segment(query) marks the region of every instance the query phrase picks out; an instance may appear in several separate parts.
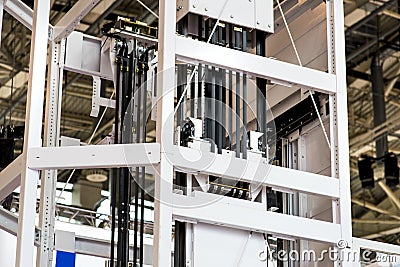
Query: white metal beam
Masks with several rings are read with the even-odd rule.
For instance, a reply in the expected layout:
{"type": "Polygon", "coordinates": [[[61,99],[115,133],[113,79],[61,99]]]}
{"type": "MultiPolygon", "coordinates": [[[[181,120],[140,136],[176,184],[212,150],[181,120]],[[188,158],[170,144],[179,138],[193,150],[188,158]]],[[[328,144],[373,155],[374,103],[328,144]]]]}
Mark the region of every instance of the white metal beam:
{"type": "Polygon", "coordinates": [[[23,165],[23,155],[20,155],[10,164],[3,170],[0,173],[0,200],[4,199],[6,197],[11,193],[20,185],[21,177],[21,169],[23,165]]]}
{"type": "Polygon", "coordinates": [[[160,145],[156,143],[149,143],[145,144],[129,144],[107,145],[78,146],[62,147],[47,147],[31,148],[28,159],[28,167],[35,170],[52,169],[72,169],[101,168],[109,168],[133,166],[146,166],[159,163],[160,159],[160,145]]]}
{"type": "MultiPolygon", "coordinates": [[[[46,93],[46,97],[44,137],[43,145],[47,147],[59,146],[59,138],[61,115],[62,83],[62,78],[63,70],[59,64],[63,59],[61,50],[65,49],[65,39],[60,43],[51,42],[50,51],[48,58],[48,75],[46,93]]],[[[51,267],[53,262],[54,238],[55,212],[55,202],[57,175],[57,170],[46,170],[42,172],[41,185],[41,189],[39,213],[39,223],[41,230],[41,243],[37,255],[37,267],[51,267]]]]}
{"type": "Polygon", "coordinates": [[[233,70],[240,71],[262,78],[268,79],[286,84],[299,86],[331,94],[336,93],[336,79],[335,75],[312,69],[276,60],[234,50],[219,46],[198,41],[180,36],[176,36],[176,51],[177,59],[186,62],[204,63],[233,70]]]}
{"type": "Polygon", "coordinates": [[[158,57],[157,94],[157,107],[156,140],[161,146],[160,162],[155,176],[154,203],[154,221],[155,225],[154,234],[154,266],[160,266],[171,267],[171,255],[172,247],[171,243],[172,229],[172,205],[173,166],[169,159],[167,154],[172,146],[174,141],[174,99],[175,77],[175,47],[174,38],[176,30],[176,0],[159,0],[159,32],[158,40],[159,46],[158,57]]]}
{"type": "MultiPolygon", "coordinates": [[[[331,162],[333,168],[331,170],[338,174],[340,194],[340,199],[337,203],[333,203],[333,210],[337,207],[339,212],[337,222],[341,227],[341,239],[350,244],[352,241],[352,227],[350,177],[349,154],[348,115],[347,102],[346,67],[345,43],[344,28],[344,13],[342,0],[328,0],[326,3],[327,23],[328,30],[327,34],[328,50],[328,61],[330,66],[329,71],[335,75],[336,95],[329,100],[335,100],[328,104],[333,107],[334,114],[330,118],[335,130],[330,134],[335,136],[335,140],[334,147],[331,147],[334,157],[331,162]]],[[[345,267],[353,266],[350,262],[342,260],[338,265],[345,267]]],[[[336,217],[336,212],[333,213],[336,217]]]]}
{"type": "Polygon", "coordinates": [[[239,200],[222,196],[196,192],[195,196],[190,197],[181,195],[174,194],[173,203],[173,214],[174,218],[180,220],[213,224],[238,229],[263,233],[277,234],[281,236],[293,237],[302,239],[311,240],[333,244],[337,243],[340,239],[340,225],[324,221],[320,221],[311,219],[273,212],[248,207],[247,205],[235,203],[239,200]]]}
{"type": "Polygon", "coordinates": [[[6,0],[5,3],[4,9],[11,15],[26,27],[30,30],[32,30],[33,18],[33,10],[28,6],[26,4],[19,0],[6,0]]]}
{"type": "Polygon", "coordinates": [[[49,30],[50,0],[34,0],[34,14],[33,18],[29,70],[29,75],[27,97],[25,131],[23,152],[24,158],[21,175],[21,184],[19,214],[16,259],[16,267],[33,267],[34,263],[33,257],[35,248],[34,247],[35,231],[36,199],[37,187],[39,180],[39,171],[35,170],[29,169],[27,165],[27,159],[30,153],[30,149],[34,147],[41,147],[41,141],[43,110],[44,99],[47,49],[49,30]]]}
{"type": "Polygon", "coordinates": [[[54,27],[54,41],[57,42],[61,40],[62,38],[66,38],[79,24],[82,19],[95,7],[100,0],[79,0],[58,22],[54,27]]]}
{"type": "Polygon", "coordinates": [[[265,185],[273,187],[278,190],[280,189],[291,190],[310,194],[327,196],[333,198],[340,198],[339,187],[339,179],[307,172],[300,171],[292,169],[269,165],[263,157],[258,160],[242,159],[226,155],[217,154],[209,152],[201,151],[185,147],[174,146],[174,153],[169,156],[170,159],[179,170],[187,170],[189,173],[194,171],[214,176],[254,183],[256,185],[265,185]],[[201,153],[201,159],[198,158],[201,153]]]}

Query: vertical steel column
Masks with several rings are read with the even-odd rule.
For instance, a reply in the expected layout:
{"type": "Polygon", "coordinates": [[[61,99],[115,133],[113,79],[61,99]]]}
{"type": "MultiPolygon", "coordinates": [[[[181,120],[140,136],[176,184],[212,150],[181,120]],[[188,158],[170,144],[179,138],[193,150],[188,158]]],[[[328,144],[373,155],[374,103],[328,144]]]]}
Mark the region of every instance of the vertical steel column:
{"type": "MultiPolygon", "coordinates": [[[[243,72],[243,82],[242,80],[243,86],[242,100],[243,110],[243,116],[242,121],[243,119],[242,139],[242,157],[243,159],[247,159],[247,74],[243,72]]],[[[246,29],[242,29],[242,51],[245,52],[247,51],[247,38],[246,29]]]]}
{"type": "MultiPolygon", "coordinates": [[[[210,72],[211,74],[211,81],[210,88],[211,86],[210,106],[210,110],[209,114],[211,118],[209,118],[209,131],[211,135],[209,136],[214,143],[217,144],[216,137],[216,71],[215,67],[212,67],[210,72]]],[[[214,151],[214,147],[213,145],[212,151],[214,151]]]]}
{"type": "Polygon", "coordinates": [[[172,195],[173,173],[173,166],[167,157],[168,149],[172,149],[174,137],[174,122],[173,118],[174,106],[175,66],[175,42],[176,20],[176,0],[159,0],[159,36],[158,40],[159,48],[159,56],[158,67],[161,74],[157,75],[158,94],[159,98],[157,102],[157,122],[156,126],[157,142],[161,144],[160,162],[155,177],[155,192],[154,205],[155,209],[154,214],[155,220],[154,243],[154,266],[160,266],[167,267],[171,266],[171,254],[172,248],[171,244],[172,230],[172,195]]]}
{"type": "MultiPolygon", "coordinates": [[[[331,159],[331,164],[335,165],[334,172],[338,172],[340,185],[339,216],[338,221],[341,226],[341,239],[351,245],[352,239],[351,202],[350,181],[349,153],[348,132],[347,101],[346,72],[345,46],[344,39],[344,23],[343,0],[327,0],[327,12],[328,20],[331,24],[331,32],[327,32],[328,40],[328,56],[330,65],[330,69],[336,76],[336,98],[331,105],[335,105],[334,110],[335,112],[332,123],[336,125],[335,130],[332,134],[336,135],[336,143],[330,148],[334,150],[334,158],[331,159]]],[[[353,265],[350,261],[342,261],[341,266],[345,267],[353,265]]]]}
{"type": "Polygon", "coordinates": [[[236,121],[235,125],[236,137],[236,157],[239,158],[240,158],[241,147],[240,132],[241,131],[240,124],[240,79],[240,73],[238,72],[236,72],[236,90],[235,95],[236,93],[236,99],[235,103],[236,107],[236,115],[235,113],[236,121]]]}
{"type": "MultiPolygon", "coordinates": [[[[383,65],[384,59],[379,52],[372,58],[371,65],[371,78],[373,97],[373,106],[374,122],[374,126],[376,127],[386,122],[386,107],[384,89],[385,85],[383,75],[383,65]]],[[[383,156],[388,150],[388,144],[387,133],[385,133],[376,138],[376,156],[379,157],[383,156]]]]}
{"type": "MultiPolygon", "coordinates": [[[[3,16],[4,12],[4,8],[5,0],[0,0],[0,33],[3,33],[2,32],[3,16]]],[[[0,35],[0,47],[1,45],[1,40],[2,42],[1,38],[1,34],[0,35]]]]}
{"type": "MultiPolygon", "coordinates": [[[[144,259],[144,223],[145,201],[145,182],[146,168],[142,166],[141,171],[142,176],[141,183],[141,215],[140,220],[141,218],[140,229],[140,245],[139,266],[143,267],[144,259]]],[[[142,116],[142,143],[146,143],[146,133],[147,111],[147,92],[146,90],[147,86],[143,86],[143,102],[142,107],[143,105],[142,116]]],[[[143,79],[145,85],[147,81],[148,66],[147,68],[147,64],[143,73],[143,79]]],[[[148,61],[148,55],[146,55],[145,58],[146,65],[148,61]]]]}
{"type": "Polygon", "coordinates": [[[202,116],[202,106],[204,101],[203,100],[203,81],[202,83],[203,75],[203,68],[202,64],[199,64],[198,67],[198,73],[197,77],[198,77],[197,103],[197,118],[201,118],[202,116]]]}
{"type": "Polygon", "coordinates": [[[224,129],[223,104],[223,87],[222,82],[224,70],[220,68],[218,72],[217,73],[217,90],[216,95],[217,99],[216,104],[216,114],[217,118],[216,125],[216,134],[218,142],[218,153],[222,153],[222,149],[225,148],[224,145],[224,139],[225,133],[224,129]]]}
{"type": "Polygon", "coordinates": [[[50,1],[44,0],[35,0],[34,5],[34,15],[33,19],[30,58],[30,64],[27,97],[25,131],[23,153],[24,158],[21,175],[20,204],[18,226],[16,261],[16,267],[29,267],[34,265],[33,258],[35,248],[34,245],[35,232],[36,198],[37,187],[39,180],[39,171],[35,170],[29,169],[27,160],[30,152],[30,148],[37,147],[41,147],[41,138],[42,124],[37,122],[42,122],[43,113],[44,93],[47,51],[47,47],[49,34],[48,30],[50,6],[50,1]]]}
{"type": "MultiPolygon", "coordinates": [[[[60,134],[61,106],[62,92],[62,81],[63,71],[62,67],[64,58],[65,38],[59,43],[51,42],[51,51],[48,58],[48,79],[46,92],[46,96],[44,140],[44,145],[50,147],[58,146],[58,142],[60,134]]],[[[57,175],[57,170],[46,170],[42,172],[41,185],[41,199],[39,211],[39,223],[41,230],[41,241],[37,256],[37,266],[44,267],[52,267],[54,244],[55,204],[57,175]]]]}
{"type": "Polygon", "coordinates": [[[229,83],[228,96],[228,103],[229,107],[228,120],[228,129],[229,145],[229,149],[232,150],[233,140],[233,74],[231,70],[229,70],[228,85],[229,83]]]}

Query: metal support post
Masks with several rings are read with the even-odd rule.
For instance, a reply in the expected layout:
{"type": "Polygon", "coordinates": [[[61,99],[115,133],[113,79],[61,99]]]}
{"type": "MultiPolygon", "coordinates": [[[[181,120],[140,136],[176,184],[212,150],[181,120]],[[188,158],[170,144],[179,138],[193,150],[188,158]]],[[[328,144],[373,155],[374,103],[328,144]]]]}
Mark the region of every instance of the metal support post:
{"type": "Polygon", "coordinates": [[[48,37],[48,33],[50,5],[50,1],[44,0],[35,0],[34,5],[33,29],[30,56],[30,63],[27,98],[26,113],[24,144],[24,162],[22,168],[20,198],[20,205],[18,225],[17,247],[16,256],[16,267],[29,267],[34,265],[33,254],[34,256],[34,249],[36,202],[36,191],[39,179],[39,171],[35,170],[29,169],[27,159],[30,153],[29,149],[35,147],[41,147],[41,138],[43,109],[47,51],[48,37]]]}
{"type": "Polygon", "coordinates": [[[163,266],[167,267],[171,266],[171,255],[172,247],[171,243],[172,227],[172,195],[173,173],[173,166],[167,158],[167,150],[172,149],[173,141],[174,123],[173,116],[174,108],[175,48],[176,12],[176,0],[159,1],[159,26],[159,59],[158,63],[159,75],[157,75],[158,93],[159,99],[157,106],[157,124],[156,128],[157,136],[157,140],[161,145],[161,155],[160,162],[155,179],[155,215],[154,250],[154,266],[163,266]]]}
{"type": "MultiPolygon", "coordinates": [[[[48,65],[49,66],[48,79],[46,94],[46,109],[45,118],[44,141],[44,145],[48,147],[53,147],[58,146],[58,142],[60,133],[61,108],[62,90],[62,77],[63,73],[61,61],[63,60],[63,52],[65,40],[63,44],[51,42],[51,52],[49,56],[48,65]]],[[[39,217],[39,223],[41,230],[41,240],[40,249],[37,258],[37,266],[44,267],[52,267],[54,244],[55,207],[55,205],[57,174],[57,170],[46,170],[42,172],[41,185],[41,191],[39,217]]]]}
{"type": "MultiPolygon", "coordinates": [[[[328,20],[331,24],[330,29],[333,35],[328,33],[328,36],[334,36],[328,38],[328,60],[330,67],[329,71],[336,75],[336,97],[331,97],[331,105],[335,105],[331,123],[335,126],[336,131],[330,133],[336,136],[332,149],[334,157],[331,160],[331,164],[335,166],[332,170],[332,177],[337,172],[340,184],[339,215],[338,221],[341,226],[341,239],[351,246],[352,236],[351,205],[350,178],[350,172],[348,156],[349,154],[348,131],[347,104],[346,69],[344,34],[344,25],[343,0],[329,0],[327,3],[327,14],[328,20]]],[[[348,261],[341,261],[340,266],[351,266],[352,263],[348,261]]]]}

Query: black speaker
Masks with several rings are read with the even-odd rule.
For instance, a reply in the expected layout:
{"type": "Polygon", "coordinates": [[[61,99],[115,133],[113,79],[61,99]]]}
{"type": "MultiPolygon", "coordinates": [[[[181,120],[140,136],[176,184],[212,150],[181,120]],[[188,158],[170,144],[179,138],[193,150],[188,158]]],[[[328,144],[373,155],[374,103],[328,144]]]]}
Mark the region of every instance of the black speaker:
{"type": "Polygon", "coordinates": [[[360,177],[362,189],[363,188],[368,189],[372,189],[374,186],[374,171],[372,167],[373,161],[374,160],[370,157],[361,157],[358,161],[359,179],[360,177]]]}
{"type": "Polygon", "coordinates": [[[384,160],[385,166],[385,174],[386,184],[391,187],[393,187],[399,184],[399,173],[398,160],[396,154],[392,153],[387,153],[385,156],[384,160]]]}
{"type": "Polygon", "coordinates": [[[14,157],[14,149],[15,143],[14,139],[0,139],[0,168],[4,168],[6,167],[13,161],[14,157]]]}

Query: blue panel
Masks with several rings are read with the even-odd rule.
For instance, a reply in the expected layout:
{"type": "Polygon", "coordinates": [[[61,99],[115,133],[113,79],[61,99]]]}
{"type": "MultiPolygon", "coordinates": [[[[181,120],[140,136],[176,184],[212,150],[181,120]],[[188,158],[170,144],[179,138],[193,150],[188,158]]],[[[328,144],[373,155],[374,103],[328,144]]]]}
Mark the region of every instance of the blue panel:
{"type": "Polygon", "coordinates": [[[61,251],[57,251],[56,254],[56,262],[55,267],[75,267],[76,254],[74,253],[67,252],[61,251]]]}

